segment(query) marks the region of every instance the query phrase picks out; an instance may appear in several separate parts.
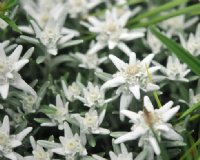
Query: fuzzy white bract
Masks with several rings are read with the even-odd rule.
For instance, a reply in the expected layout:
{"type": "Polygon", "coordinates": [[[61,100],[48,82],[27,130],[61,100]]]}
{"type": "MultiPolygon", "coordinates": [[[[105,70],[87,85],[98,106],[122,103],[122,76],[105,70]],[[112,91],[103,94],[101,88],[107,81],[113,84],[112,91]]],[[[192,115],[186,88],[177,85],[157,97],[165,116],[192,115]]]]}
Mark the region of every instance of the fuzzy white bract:
{"type": "Polygon", "coordinates": [[[131,140],[136,140],[134,139],[140,138],[139,144],[138,144],[140,147],[146,145],[144,144],[149,143],[153,149],[156,154],[159,155],[160,153],[160,149],[157,141],[154,135],[153,131],[159,136],[161,136],[169,140],[180,141],[184,140],[183,139],[180,135],[173,130],[172,125],[168,122],[178,111],[180,107],[181,106],[176,106],[172,108],[173,103],[174,102],[170,101],[164,105],[159,109],[154,109],[154,108],[149,98],[150,97],[145,96],[144,99],[144,110],[137,113],[127,110],[123,110],[120,112],[129,118],[130,118],[132,123],[134,123],[134,124],[131,128],[131,132],[125,134],[121,136],[115,140],[115,143],[120,143],[131,140]]]}
{"type": "Polygon", "coordinates": [[[91,53],[95,53],[100,50],[108,46],[109,49],[113,49],[117,47],[121,50],[128,55],[132,52],[131,51],[129,47],[123,42],[128,41],[130,41],[137,38],[143,37],[144,35],[145,30],[144,29],[140,29],[130,30],[126,29],[125,26],[127,22],[131,15],[131,11],[128,11],[119,16],[119,15],[116,8],[111,9],[113,10],[106,10],[105,16],[105,20],[102,21],[95,17],[94,16],[88,17],[89,24],[86,25],[89,29],[92,32],[97,33],[97,41],[95,45],[87,52],[91,53]]]}
{"type": "Polygon", "coordinates": [[[8,95],[9,91],[9,87],[10,85],[18,89],[28,92],[33,95],[36,96],[36,92],[33,90],[31,86],[30,86],[23,80],[18,72],[19,71],[24,67],[24,65],[28,63],[29,61],[29,60],[25,58],[19,59],[23,47],[21,45],[17,46],[17,47],[10,56],[7,57],[2,43],[0,43],[0,58],[1,56],[0,63],[0,93],[3,99],[6,99],[8,95]]]}
{"type": "Polygon", "coordinates": [[[31,132],[32,128],[33,127],[28,127],[19,133],[15,135],[10,135],[10,125],[8,116],[5,116],[1,125],[0,130],[0,157],[5,157],[12,160],[17,160],[17,158],[13,149],[21,145],[22,145],[22,141],[25,137],[25,136],[31,132]]]}

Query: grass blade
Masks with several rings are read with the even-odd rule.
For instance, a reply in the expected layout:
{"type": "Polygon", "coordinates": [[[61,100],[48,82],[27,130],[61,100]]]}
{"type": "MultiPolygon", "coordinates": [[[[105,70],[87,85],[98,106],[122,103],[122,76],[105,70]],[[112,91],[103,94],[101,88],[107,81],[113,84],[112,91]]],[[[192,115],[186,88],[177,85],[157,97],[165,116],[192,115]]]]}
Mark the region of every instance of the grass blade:
{"type": "Polygon", "coordinates": [[[198,109],[200,109],[200,102],[198,103],[197,103],[192,106],[183,113],[180,118],[181,119],[185,117],[193,112],[198,109]]]}

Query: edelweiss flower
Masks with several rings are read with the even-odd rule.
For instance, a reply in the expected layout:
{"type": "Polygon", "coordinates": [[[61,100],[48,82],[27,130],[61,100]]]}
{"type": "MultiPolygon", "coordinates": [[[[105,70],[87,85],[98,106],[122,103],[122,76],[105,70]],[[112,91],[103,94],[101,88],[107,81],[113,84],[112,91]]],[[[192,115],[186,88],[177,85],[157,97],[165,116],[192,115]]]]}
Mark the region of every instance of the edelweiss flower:
{"type": "Polygon", "coordinates": [[[106,129],[99,127],[103,121],[103,118],[104,120],[106,110],[103,110],[100,114],[99,116],[97,112],[97,111],[93,109],[90,109],[89,112],[86,113],[84,118],[79,115],[80,114],[74,115],[75,119],[77,119],[79,123],[81,132],[88,134],[108,134],[111,132],[107,129],[106,129]]]}
{"type": "Polygon", "coordinates": [[[51,122],[45,122],[40,125],[42,126],[58,126],[58,127],[61,131],[63,128],[63,124],[65,120],[69,117],[68,112],[68,104],[69,104],[68,102],[64,104],[62,100],[61,99],[60,95],[57,95],[56,98],[56,106],[55,106],[51,104],[48,106],[54,110],[54,113],[48,114],[48,111],[46,114],[51,120],[51,122]]]}
{"type": "Polygon", "coordinates": [[[87,154],[87,152],[84,146],[86,144],[86,140],[85,136],[81,135],[81,137],[76,133],[77,134],[73,135],[72,131],[68,124],[66,123],[64,123],[64,137],[62,136],[59,137],[60,141],[61,142],[60,147],[53,149],[52,148],[52,152],[57,153],[57,154],[65,156],[67,160],[69,159],[69,156],[72,160],[77,154],[80,156],[88,155],[87,154]]]}
{"type": "Polygon", "coordinates": [[[2,157],[2,156],[12,160],[17,160],[17,158],[15,154],[15,152],[13,152],[13,148],[15,148],[21,145],[22,145],[22,141],[26,135],[30,133],[32,129],[32,127],[29,127],[25,129],[16,135],[10,135],[10,127],[9,120],[8,116],[5,116],[1,125],[0,130],[0,157],[2,157]]]}
{"type": "MultiPolygon", "coordinates": [[[[107,61],[107,57],[98,58],[97,52],[93,53],[88,52],[85,54],[83,54],[78,52],[74,54],[73,57],[74,57],[80,61],[80,62],[79,66],[83,68],[89,69],[93,69],[97,71],[103,71],[101,70],[103,69],[99,68],[99,65],[105,61],[106,59],[107,61]]],[[[92,47],[92,44],[91,45],[92,47]]]]}
{"type": "Polygon", "coordinates": [[[34,19],[39,26],[39,27],[44,28],[50,18],[54,17],[54,19],[56,19],[60,18],[60,15],[62,11],[64,8],[64,2],[63,4],[62,0],[38,0],[34,1],[30,0],[23,1],[25,0],[21,0],[22,7],[26,12],[26,13],[34,19]]]}
{"type": "Polygon", "coordinates": [[[200,81],[199,79],[198,84],[196,88],[196,92],[193,91],[195,90],[189,89],[189,106],[191,106],[195,104],[200,102],[200,81]]]}
{"type": "Polygon", "coordinates": [[[134,39],[139,38],[144,36],[144,29],[138,29],[129,31],[128,29],[124,28],[127,22],[131,15],[130,11],[125,12],[122,16],[118,16],[116,7],[110,11],[108,9],[105,14],[105,20],[101,21],[95,17],[89,17],[88,20],[90,24],[85,24],[86,28],[87,26],[91,32],[97,33],[97,43],[87,52],[91,53],[95,53],[100,50],[108,46],[109,49],[113,49],[117,47],[121,50],[128,55],[132,52],[130,51],[129,47],[123,42],[125,41],[129,41],[134,39]]]}
{"type": "Polygon", "coordinates": [[[46,49],[48,53],[53,55],[57,55],[58,51],[56,51],[60,48],[64,48],[67,42],[68,42],[74,37],[79,35],[80,34],[76,31],[66,28],[63,27],[63,24],[65,19],[65,15],[64,10],[63,10],[61,18],[56,19],[52,18],[49,19],[44,29],[40,29],[40,27],[33,21],[31,21],[36,37],[46,49]]]}
{"type": "Polygon", "coordinates": [[[2,43],[0,43],[0,58],[1,56],[0,63],[0,93],[3,99],[6,99],[8,95],[9,89],[9,85],[11,85],[16,88],[19,89],[24,90],[22,91],[28,92],[33,95],[36,96],[36,92],[23,80],[18,72],[23,66],[29,62],[29,60],[25,58],[19,59],[23,47],[20,45],[17,47],[11,55],[7,57],[5,53],[4,48],[2,43]]]}
{"type": "Polygon", "coordinates": [[[102,1],[100,0],[68,0],[67,2],[66,9],[70,15],[70,17],[74,18],[78,18],[76,17],[80,16],[82,17],[87,15],[89,11],[90,10],[94,8],[100,3],[102,3],[102,1]]]}
{"type": "Polygon", "coordinates": [[[179,134],[174,131],[171,124],[167,123],[178,111],[180,107],[181,106],[176,106],[172,108],[173,103],[171,100],[159,109],[154,109],[154,108],[149,98],[150,97],[145,96],[144,99],[144,111],[140,111],[137,113],[130,111],[126,110],[122,110],[121,113],[130,118],[132,123],[134,123],[134,124],[131,129],[132,131],[123,135],[115,140],[115,143],[120,143],[131,140],[136,140],[134,139],[140,138],[139,145],[140,147],[145,145],[148,142],[151,146],[156,154],[159,155],[160,153],[160,149],[156,139],[152,131],[153,129],[158,136],[162,136],[167,139],[169,140],[173,140],[182,141],[183,139],[179,134]]]}
{"type": "Polygon", "coordinates": [[[63,90],[64,92],[65,97],[70,101],[72,102],[76,100],[78,96],[81,96],[83,88],[84,88],[83,84],[80,82],[78,76],[77,77],[76,81],[72,83],[72,84],[67,87],[66,82],[65,84],[64,80],[61,81],[63,90]]]}
{"type": "Polygon", "coordinates": [[[97,107],[102,106],[107,103],[111,101],[112,100],[114,99],[112,98],[110,98],[105,100],[104,98],[104,94],[100,89],[100,87],[96,85],[96,86],[90,82],[88,82],[88,84],[87,88],[84,88],[83,91],[83,97],[79,96],[76,98],[83,102],[85,106],[92,107],[97,107]]]}
{"type": "Polygon", "coordinates": [[[151,60],[153,59],[154,55],[150,54],[145,58],[142,61],[136,60],[136,56],[134,52],[132,52],[129,56],[129,62],[128,64],[124,62],[118,58],[113,55],[109,55],[110,60],[111,60],[118,70],[118,72],[117,73],[113,75],[113,79],[109,80],[102,85],[101,90],[105,91],[106,89],[120,86],[117,91],[117,93],[122,93],[120,101],[120,110],[125,109],[127,108],[131,101],[134,95],[136,99],[140,99],[140,89],[141,89],[146,92],[155,90],[159,89],[159,86],[152,84],[149,80],[147,70],[147,66],[151,75],[160,68],[158,67],[149,67],[151,60]]]}
{"type": "Polygon", "coordinates": [[[166,68],[163,66],[157,63],[154,64],[156,64],[160,67],[160,71],[164,74],[165,74],[167,79],[174,81],[178,81],[189,82],[189,80],[184,77],[190,72],[190,69],[188,69],[186,64],[181,64],[181,63],[177,57],[173,55],[171,56],[169,56],[167,60],[166,68]]]}
{"type": "Polygon", "coordinates": [[[191,33],[189,36],[188,41],[185,40],[182,34],[179,35],[181,42],[182,46],[187,50],[194,56],[199,56],[200,54],[200,24],[198,24],[195,35],[191,33]]]}

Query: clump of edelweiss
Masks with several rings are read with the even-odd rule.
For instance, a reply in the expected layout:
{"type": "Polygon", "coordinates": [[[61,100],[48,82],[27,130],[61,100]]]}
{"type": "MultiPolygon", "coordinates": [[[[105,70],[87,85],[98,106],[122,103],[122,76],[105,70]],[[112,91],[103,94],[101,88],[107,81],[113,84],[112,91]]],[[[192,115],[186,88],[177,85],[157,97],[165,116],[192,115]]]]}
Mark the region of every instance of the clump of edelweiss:
{"type": "Polygon", "coordinates": [[[160,155],[160,149],[157,141],[153,132],[154,131],[158,137],[159,141],[161,136],[169,140],[178,141],[182,141],[183,139],[178,133],[174,131],[172,125],[168,122],[178,111],[180,107],[181,106],[176,106],[172,108],[173,103],[174,102],[170,101],[164,105],[159,109],[154,109],[154,108],[149,98],[150,97],[145,96],[144,99],[144,110],[137,113],[127,110],[123,110],[120,112],[129,118],[130,118],[132,123],[134,123],[135,124],[131,127],[131,131],[121,136],[115,140],[115,143],[120,143],[131,140],[136,140],[134,139],[140,138],[138,146],[139,144],[140,148],[141,146],[145,147],[148,143],[153,149],[156,155],[160,155]]]}
{"type": "Polygon", "coordinates": [[[110,59],[118,70],[118,72],[114,74],[112,79],[107,81],[102,85],[101,90],[105,91],[106,89],[114,87],[119,87],[117,91],[117,93],[122,93],[120,100],[120,110],[125,109],[127,108],[131,101],[133,97],[133,95],[136,99],[140,99],[140,89],[146,92],[156,90],[160,87],[156,85],[151,83],[148,76],[148,73],[147,70],[153,78],[153,73],[159,69],[159,67],[149,67],[150,63],[155,55],[151,54],[147,56],[141,61],[140,61],[136,59],[136,55],[133,51],[129,56],[129,63],[126,63],[121,60],[120,59],[113,55],[109,55],[110,59]]]}
{"type": "MultiPolygon", "coordinates": [[[[24,57],[20,59],[19,60],[23,47],[20,45],[18,45],[11,55],[7,56],[4,50],[3,44],[1,42],[0,45],[0,86],[0,93],[3,99],[6,99],[8,95],[10,85],[18,89],[28,92],[33,95],[36,96],[36,92],[33,90],[31,86],[30,86],[23,80],[18,72],[24,67],[24,65],[28,63],[29,61],[28,59],[24,57]]],[[[32,48],[32,50],[31,53],[33,50],[32,48]]]]}
{"type": "Polygon", "coordinates": [[[0,157],[5,157],[12,160],[17,160],[16,153],[12,150],[15,148],[21,145],[22,145],[22,141],[25,137],[25,136],[31,132],[32,128],[33,127],[29,127],[25,129],[19,133],[15,135],[10,135],[10,127],[9,120],[8,116],[5,116],[1,125],[0,130],[0,157]]]}

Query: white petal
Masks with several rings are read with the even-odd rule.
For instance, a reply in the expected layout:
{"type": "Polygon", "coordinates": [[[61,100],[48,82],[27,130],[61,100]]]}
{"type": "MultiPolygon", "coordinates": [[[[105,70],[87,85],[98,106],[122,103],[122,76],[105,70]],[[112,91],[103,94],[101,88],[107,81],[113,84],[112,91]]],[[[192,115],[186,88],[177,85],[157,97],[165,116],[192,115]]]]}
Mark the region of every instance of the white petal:
{"type": "Polygon", "coordinates": [[[131,50],[125,43],[121,42],[119,43],[118,43],[117,47],[123,52],[127,55],[129,56],[132,52],[131,50]]]}
{"type": "Polygon", "coordinates": [[[64,106],[63,102],[59,94],[58,96],[57,94],[56,99],[56,107],[61,108],[65,107],[64,106]]]}
{"type": "Polygon", "coordinates": [[[147,110],[149,112],[153,112],[154,110],[154,108],[148,96],[145,96],[144,99],[144,106],[147,110]]]}
{"type": "Polygon", "coordinates": [[[136,139],[142,135],[146,132],[146,131],[147,130],[142,127],[138,127],[134,129],[134,131],[127,133],[121,136],[114,141],[114,143],[119,144],[117,143],[121,143],[127,141],[136,139]]]}
{"type": "MultiPolygon", "coordinates": [[[[128,107],[132,100],[133,96],[132,94],[126,93],[122,93],[121,97],[120,98],[120,111],[121,111],[128,108],[128,107]]],[[[123,122],[124,118],[124,117],[121,113],[120,115],[120,118],[123,122]]]]}
{"type": "Polygon", "coordinates": [[[6,56],[3,45],[4,44],[0,43],[0,55],[1,59],[6,59],[6,56]]]}
{"type": "Polygon", "coordinates": [[[7,154],[6,153],[5,157],[12,160],[17,160],[17,158],[15,154],[13,153],[15,152],[12,152],[7,154]]]}
{"type": "Polygon", "coordinates": [[[144,37],[145,34],[142,32],[131,32],[127,33],[123,33],[120,35],[120,39],[126,41],[128,41],[142,37],[144,37]]]}
{"type": "Polygon", "coordinates": [[[0,127],[1,131],[2,131],[9,135],[10,131],[9,117],[7,116],[8,115],[4,116],[3,122],[1,128],[0,127]]]}
{"type": "Polygon", "coordinates": [[[108,48],[111,50],[115,48],[117,44],[117,42],[110,40],[108,42],[108,48]]]}
{"type": "Polygon", "coordinates": [[[136,85],[132,87],[129,87],[129,89],[133,94],[138,101],[140,98],[140,86],[138,85],[136,85]]]}
{"type": "Polygon", "coordinates": [[[177,133],[170,127],[169,126],[169,130],[165,132],[162,132],[162,136],[167,139],[177,141],[175,140],[179,141],[183,141],[183,140],[182,136],[177,133]]]}
{"type": "Polygon", "coordinates": [[[15,79],[15,80],[11,85],[18,89],[22,90],[31,94],[34,96],[37,96],[36,92],[34,91],[32,87],[27,84],[20,76],[19,78],[15,79]]]}
{"type": "Polygon", "coordinates": [[[174,104],[173,101],[170,101],[168,102],[164,105],[158,110],[156,111],[160,114],[165,114],[173,105],[174,104]]]}
{"type": "Polygon", "coordinates": [[[14,51],[9,57],[9,59],[13,64],[13,62],[17,62],[21,54],[23,47],[20,45],[18,45],[16,49],[14,51]]]}
{"type": "Polygon", "coordinates": [[[156,154],[156,155],[160,155],[160,149],[158,144],[155,138],[153,137],[149,137],[149,141],[151,145],[152,146],[154,151],[156,154]]]}
{"type": "Polygon", "coordinates": [[[143,63],[143,65],[148,67],[152,60],[155,55],[154,54],[150,54],[144,58],[141,62],[142,65],[143,63]]]}
{"type": "Polygon", "coordinates": [[[121,153],[124,154],[128,154],[128,151],[125,145],[126,144],[121,143],[120,148],[121,146],[121,153]]]}
{"type": "Polygon", "coordinates": [[[162,67],[156,66],[148,68],[149,73],[152,74],[161,68],[162,67]]]}
{"type": "Polygon", "coordinates": [[[128,11],[126,12],[119,18],[119,22],[122,28],[123,27],[126,25],[126,24],[132,13],[133,12],[128,11]]]}
{"type": "Polygon", "coordinates": [[[72,130],[71,129],[68,123],[66,121],[64,124],[64,133],[66,138],[72,138],[73,136],[72,130]]]}
{"type": "Polygon", "coordinates": [[[57,55],[58,54],[58,50],[55,48],[51,48],[53,49],[48,49],[47,52],[52,55],[57,55]]]}
{"type": "Polygon", "coordinates": [[[109,154],[111,160],[117,160],[118,158],[116,154],[114,152],[110,151],[109,154]]]}
{"type": "Polygon", "coordinates": [[[128,65],[122,61],[122,60],[117,57],[113,55],[109,55],[109,58],[118,70],[120,71],[126,67],[128,65]]]}
{"type": "Polygon", "coordinates": [[[166,131],[164,132],[169,131],[169,127],[167,125],[163,124],[159,125],[157,125],[156,124],[155,129],[162,131],[166,131]]]}
{"type": "Polygon", "coordinates": [[[177,107],[174,107],[166,112],[166,113],[163,114],[162,118],[164,122],[166,122],[170,120],[178,111],[180,108],[180,106],[175,106],[177,107]]]}
{"type": "Polygon", "coordinates": [[[60,155],[63,155],[64,157],[65,153],[65,152],[63,148],[54,148],[56,149],[51,149],[51,151],[60,155]]]}
{"type": "Polygon", "coordinates": [[[91,47],[90,48],[87,53],[89,54],[93,54],[96,53],[100,50],[106,47],[106,44],[99,42],[96,43],[96,44],[91,47]]]}
{"type": "Polygon", "coordinates": [[[11,144],[10,144],[12,149],[13,148],[20,146],[21,144],[22,146],[22,142],[18,140],[11,140],[11,144]]]}
{"type": "Polygon", "coordinates": [[[23,59],[19,61],[18,60],[15,64],[14,62],[13,69],[14,70],[17,72],[22,68],[25,67],[23,66],[29,62],[29,60],[27,59],[23,59]]]}
{"type": "Polygon", "coordinates": [[[104,91],[109,88],[117,87],[118,86],[125,83],[126,82],[124,78],[120,76],[118,76],[114,78],[110,80],[109,80],[102,85],[101,90],[104,91]]]}
{"type": "Polygon", "coordinates": [[[136,62],[136,53],[135,52],[131,52],[131,54],[129,56],[129,65],[134,65],[136,62]]]}
{"type": "Polygon", "coordinates": [[[152,91],[159,90],[161,88],[159,86],[151,83],[148,83],[146,87],[146,91],[152,91]]]}
{"type": "Polygon", "coordinates": [[[8,84],[0,85],[0,93],[3,99],[6,99],[8,95],[9,89],[9,84],[7,83],[8,84]]]}
{"type": "Polygon", "coordinates": [[[136,113],[128,110],[121,110],[121,113],[128,117],[129,118],[134,122],[132,123],[136,123],[138,120],[139,118],[140,120],[140,116],[136,113]]]}
{"type": "Polygon", "coordinates": [[[29,127],[25,129],[16,135],[17,139],[21,141],[23,140],[25,136],[29,134],[32,130],[32,127],[29,127]]]}

